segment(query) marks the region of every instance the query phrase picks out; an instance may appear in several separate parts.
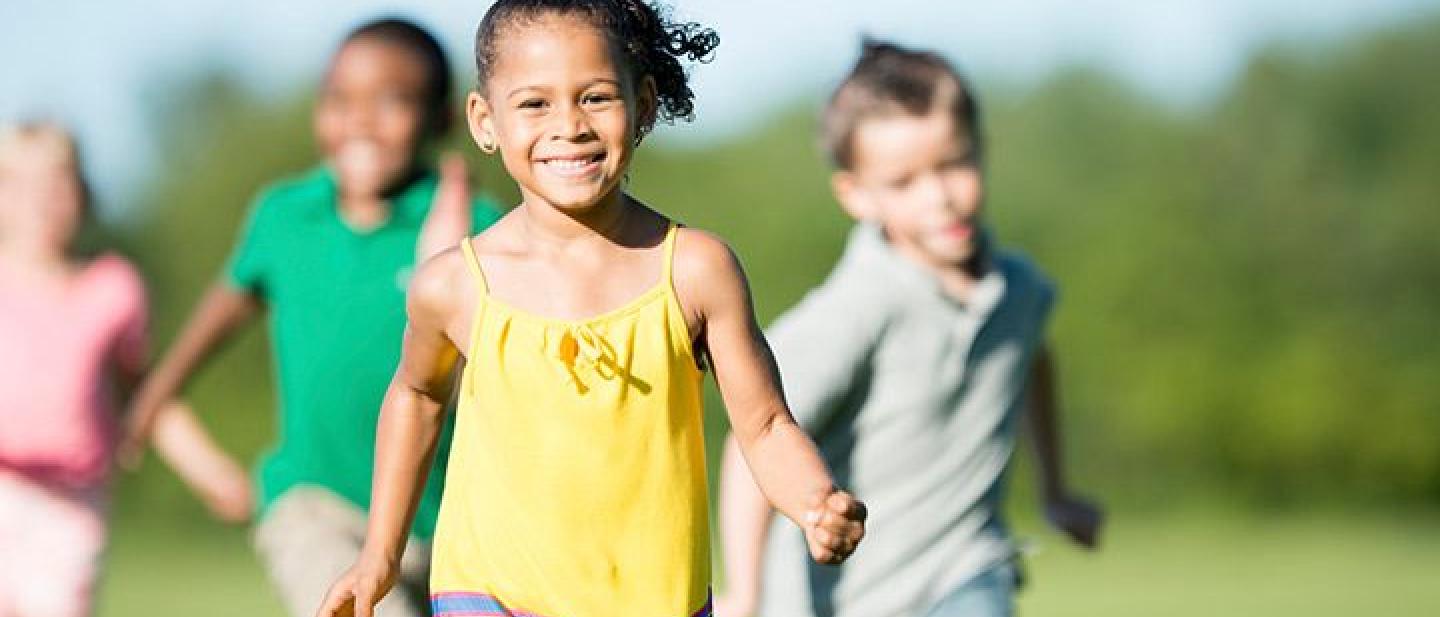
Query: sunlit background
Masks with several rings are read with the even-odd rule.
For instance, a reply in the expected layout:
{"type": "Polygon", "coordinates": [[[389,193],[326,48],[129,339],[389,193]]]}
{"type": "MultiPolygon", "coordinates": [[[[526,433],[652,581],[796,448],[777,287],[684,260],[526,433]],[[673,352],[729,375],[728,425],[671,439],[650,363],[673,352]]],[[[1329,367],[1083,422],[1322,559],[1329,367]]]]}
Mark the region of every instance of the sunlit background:
{"type": "MultiPolygon", "coordinates": [[[[1417,615],[1440,605],[1440,205],[1440,0],[868,1],[675,0],[676,14],[717,28],[723,41],[713,62],[695,69],[698,115],[693,125],[662,128],[633,168],[634,193],[691,224],[717,231],[735,244],[752,277],[762,318],[771,319],[821,280],[840,251],[847,222],[828,196],[827,172],[813,144],[819,99],[854,60],[862,32],[941,50],[973,76],[986,116],[990,218],[1003,242],[1027,251],[1060,282],[1062,301],[1051,331],[1060,362],[1062,407],[1071,484],[1105,503],[1112,518],[1100,552],[1083,554],[1043,527],[1033,512],[1028,466],[1017,468],[1012,511],[1032,551],[1020,604],[1025,615],[1417,615]]],[[[259,186],[315,163],[307,115],[321,69],[339,37],[362,20],[392,14],[413,17],[440,34],[463,85],[471,83],[470,37],[488,2],[77,0],[4,0],[0,13],[0,119],[53,117],[76,129],[100,200],[100,242],[132,255],[147,274],[155,308],[157,347],[163,348],[229,250],[240,215],[259,186]]],[[[161,465],[119,482],[100,615],[281,614],[241,530],[215,524],[161,465]]],[[[251,461],[271,437],[273,410],[264,333],[256,327],[198,378],[190,398],[227,447],[251,461]]],[[[497,167],[456,136],[487,190],[512,202],[516,193],[497,167]]],[[[712,438],[723,434],[723,413],[711,397],[712,438]]]]}

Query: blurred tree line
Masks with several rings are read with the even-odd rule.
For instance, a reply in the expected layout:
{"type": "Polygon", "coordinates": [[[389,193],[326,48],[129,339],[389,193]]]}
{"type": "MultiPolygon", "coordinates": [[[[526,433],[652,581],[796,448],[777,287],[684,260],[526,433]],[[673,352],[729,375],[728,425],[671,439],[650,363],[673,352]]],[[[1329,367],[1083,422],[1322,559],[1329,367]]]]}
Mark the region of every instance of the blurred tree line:
{"type": "MultiPolygon", "coordinates": [[[[1440,19],[1431,19],[1318,48],[1275,46],[1256,57],[1234,86],[1201,109],[1181,111],[1157,103],[1102,73],[1080,68],[1064,71],[1025,91],[979,91],[986,114],[989,215],[1003,243],[1031,253],[1060,283],[1062,300],[1050,334],[1059,354],[1069,455],[1076,483],[1135,502],[1165,503],[1182,487],[1262,504],[1296,503],[1316,496],[1382,504],[1440,503],[1440,182],[1440,19]]],[[[213,74],[154,92],[165,155],[139,216],[114,233],[150,276],[161,348],[223,263],[249,199],[264,184],[315,164],[309,125],[310,98],[266,99],[213,74]]],[[[714,230],[733,242],[751,274],[761,318],[767,322],[822,280],[840,252],[849,224],[829,197],[828,172],[815,146],[815,104],[806,101],[745,136],[700,148],[648,143],[632,170],[632,192],[692,225],[714,230]]],[[[263,328],[254,328],[199,378],[193,399],[227,446],[251,457],[270,439],[273,406],[263,328]]],[[[465,152],[486,189],[513,204],[517,194],[499,167],[457,134],[450,145],[465,152]]],[[[152,467],[124,490],[142,502],[184,502],[177,485],[152,467]]],[[[714,431],[723,430],[723,413],[711,396],[714,431]]]]}

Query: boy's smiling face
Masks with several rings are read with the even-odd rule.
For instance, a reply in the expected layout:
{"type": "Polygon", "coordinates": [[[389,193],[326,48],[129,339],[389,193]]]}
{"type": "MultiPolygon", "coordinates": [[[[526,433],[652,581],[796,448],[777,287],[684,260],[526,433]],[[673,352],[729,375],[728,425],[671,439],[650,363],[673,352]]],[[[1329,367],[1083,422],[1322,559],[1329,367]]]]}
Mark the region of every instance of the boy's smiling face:
{"type": "Polygon", "coordinates": [[[954,118],[941,107],[922,116],[900,112],[872,117],[859,123],[853,132],[851,169],[836,171],[831,182],[838,198],[852,217],[879,224],[899,251],[932,266],[945,268],[964,266],[976,255],[978,247],[978,224],[984,196],[982,175],[973,141],[957,129],[954,118]]]}
{"type": "Polygon", "coordinates": [[[358,38],[343,45],[336,54],[325,80],[313,119],[317,143],[334,170],[342,195],[351,197],[378,198],[399,183],[409,171],[426,130],[425,63],[416,53],[384,40],[358,38]]]}

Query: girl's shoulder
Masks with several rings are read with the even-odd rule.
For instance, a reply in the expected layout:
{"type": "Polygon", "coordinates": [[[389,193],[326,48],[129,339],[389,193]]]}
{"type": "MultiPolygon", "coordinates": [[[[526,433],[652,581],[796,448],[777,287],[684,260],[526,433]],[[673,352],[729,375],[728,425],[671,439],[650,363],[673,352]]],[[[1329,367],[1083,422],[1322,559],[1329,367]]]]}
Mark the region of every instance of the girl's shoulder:
{"type": "Polygon", "coordinates": [[[477,237],[468,236],[460,242],[430,257],[417,267],[409,283],[407,291],[407,304],[411,319],[433,317],[442,321],[465,304],[466,299],[479,287],[463,246],[468,242],[473,247],[477,237]]]}
{"type": "Polygon", "coordinates": [[[671,283],[681,305],[696,316],[709,314],[715,307],[732,306],[742,303],[748,306],[749,296],[748,284],[739,259],[729,244],[719,236],[708,231],[682,226],[677,230],[673,250],[671,272],[671,283]]]}
{"type": "Polygon", "coordinates": [[[117,253],[106,252],[78,265],[78,287],[85,298],[94,305],[121,313],[138,312],[143,315],[146,304],[146,290],[142,275],[132,262],[117,253]]]}
{"type": "Polygon", "coordinates": [[[131,261],[116,252],[105,252],[80,265],[82,279],[91,285],[101,286],[131,293],[144,294],[143,278],[138,269],[131,261]]]}
{"type": "Polygon", "coordinates": [[[713,232],[681,225],[677,228],[673,251],[673,272],[676,277],[694,277],[705,279],[716,276],[738,273],[740,269],[739,260],[731,246],[722,238],[713,232]]]}

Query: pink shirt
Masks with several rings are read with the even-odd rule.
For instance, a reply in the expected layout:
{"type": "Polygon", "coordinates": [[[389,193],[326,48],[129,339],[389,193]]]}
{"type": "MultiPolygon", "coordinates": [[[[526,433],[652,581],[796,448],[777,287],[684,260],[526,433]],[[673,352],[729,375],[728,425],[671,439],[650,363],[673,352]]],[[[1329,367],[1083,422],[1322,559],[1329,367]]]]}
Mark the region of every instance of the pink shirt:
{"type": "Polygon", "coordinates": [[[143,282],[132,265],[116,255],[105,255],[92,262],[66,284],[47,288],[27,287],[0,271],[0,466],[46,481],[77,487],[97,485],[105,480],[110,469],[117,428],[113,387],[115,370],[120,367],[137,372],[144,365],[147,311],[143,282]]]}

